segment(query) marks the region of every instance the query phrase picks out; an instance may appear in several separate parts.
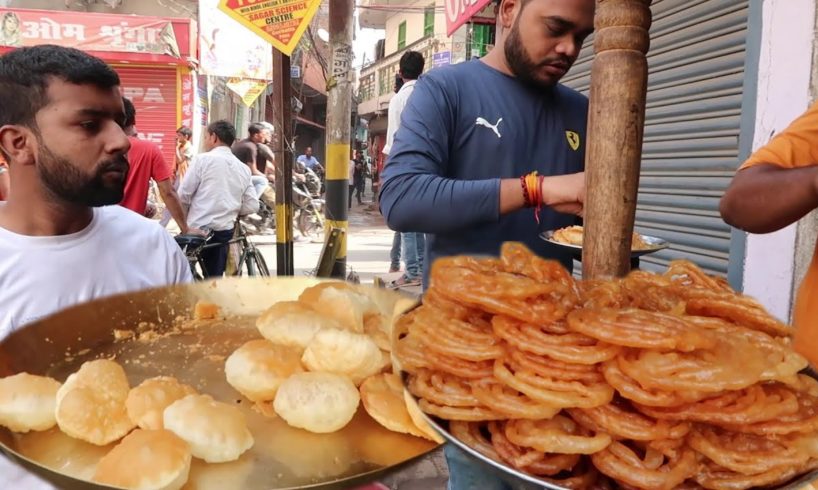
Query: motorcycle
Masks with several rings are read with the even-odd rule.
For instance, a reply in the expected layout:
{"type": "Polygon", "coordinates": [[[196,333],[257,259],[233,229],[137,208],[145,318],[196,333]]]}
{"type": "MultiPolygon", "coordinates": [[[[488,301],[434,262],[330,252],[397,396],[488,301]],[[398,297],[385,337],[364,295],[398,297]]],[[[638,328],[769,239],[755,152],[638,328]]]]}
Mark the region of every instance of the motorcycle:
{"type": "Polygon", "coordinates": [[[304,176],[305,180],[306,188],[314,198],[319,198],[323,192],[322,178],[316,174],[313,170],[309,169],[305,169],[304,176]]]}
{"type": "Polygon", "coordinates": [[[308,181],[302,182],[294,182],[292,187],[294,211],[293,216],[294,222],[303,237],[311,238],[319,236],[324,233],[325,222],[323,213],[325,204],[325,200],[320,198],[318,194],[313,192],[308,181]]]}

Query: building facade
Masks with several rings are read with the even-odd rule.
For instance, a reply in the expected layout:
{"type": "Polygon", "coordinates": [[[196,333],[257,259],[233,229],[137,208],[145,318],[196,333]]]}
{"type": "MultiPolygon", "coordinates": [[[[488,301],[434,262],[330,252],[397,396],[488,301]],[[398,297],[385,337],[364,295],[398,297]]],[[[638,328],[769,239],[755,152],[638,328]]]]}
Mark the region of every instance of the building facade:
{"type": "Polygon", "coordinates": [[[360,28],[384,29],[386,37],[375,47],[373,59],[365,60],[360,72],[357,94],[359,116],[366,122],[365,140],[373,165],[383,166],[382,150],[384,146],[389,102],[394,92],[395,80],[401,56],[408,50],[421,52],[426,60],[425,71],[444,65],[459,63],[471,58],[484,55],[490,48],[494,38],[493,6],[485,9],[460,28],[451,36],[446,36],[446,22],[444,0],[392,0],[385,3],[374,0],[363,0],[358,3],[360,28]]]}

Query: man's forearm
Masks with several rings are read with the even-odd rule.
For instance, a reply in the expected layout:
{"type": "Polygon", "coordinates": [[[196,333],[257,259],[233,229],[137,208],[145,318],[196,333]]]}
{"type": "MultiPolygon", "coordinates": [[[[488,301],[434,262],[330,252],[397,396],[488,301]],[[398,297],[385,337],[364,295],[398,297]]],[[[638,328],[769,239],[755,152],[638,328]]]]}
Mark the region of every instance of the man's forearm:
{"type": "Polygon", "coordinates": [[[721,201],[720,208],[722,218],[729,224],[737,228],[753,233],[769,233],[783,228],[797,221],[818,206],[818,166],[792,169],[786,169],[771,165],[761,165],[739,171],[721,201]]]}
{"type": "Polygon", "coordinates": [[[429,174],[404,174],[388,179],[383,185],[380,198],[381,210],[390,228],[397,231],[432,233],[446,233],[473,226],[482,223],[496,221],[499,216],[500,189],[501,184],[499,179],[478,180],[473,181],[455,180],[429,174]]]}
{"type": "Polygon", "coordinates": [[[186,214],[177,193],[172,189],[160,193],[167,209],[183,234],[187,232],[188,228],[186,220],[186,214]]]}

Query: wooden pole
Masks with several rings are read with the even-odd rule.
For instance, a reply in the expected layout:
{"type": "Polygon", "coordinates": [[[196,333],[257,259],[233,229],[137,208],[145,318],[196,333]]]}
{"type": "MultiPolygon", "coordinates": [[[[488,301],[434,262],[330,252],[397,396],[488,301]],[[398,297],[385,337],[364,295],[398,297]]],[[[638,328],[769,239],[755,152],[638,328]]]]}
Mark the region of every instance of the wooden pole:
{"type": "Polygon", "coordinates": [[[351,77],[352,57],[353,19],[354,0],[329,0],[329,28],[331,55],[328,88],[326,125],[326,203],[325,207],[327,231],[328,238],[334,227],[343,230],[337,258],[332,273],[332,277],[344,279],[346,275],[346,261],[347,253],[346,240],[348,225],[349,174],[348,169],[350,158],[352,83],[351,77]]]}
{"type": "Polygon", "coordinates": [[[293,156],[290,146],[292,139],[290,73],[290,58],[273,47],[273,73],[274,125],[278,135],[277,142],[275,146],[276,166],[276,181],[275,185],[276,201],[276,242],[277,276],[294,276],[293,220],[292,172],[293,166],[293,156]]]}
{"type": "Polygon", "coordinates": [[[635,216],[643,138],[647,83],[647,67],[646,54],[649,48],[649,30],[652,18],[650,8],[651,0],[597,0],[595,24],[595,58],[592,66],[588,134],[587,138],[585,224],[583,259],[583,278],[615,277],[626,275],[630,267],[630,252],[635,216]]]}

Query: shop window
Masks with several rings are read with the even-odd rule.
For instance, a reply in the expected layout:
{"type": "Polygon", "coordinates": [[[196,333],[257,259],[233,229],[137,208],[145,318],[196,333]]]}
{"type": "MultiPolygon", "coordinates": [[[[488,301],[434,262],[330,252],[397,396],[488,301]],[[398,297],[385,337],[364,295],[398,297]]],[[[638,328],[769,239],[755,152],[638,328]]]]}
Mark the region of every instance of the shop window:
{"type": "Polygon", "coordinates": [[[398,35],[397,50],[399,51],[405,48],[406,44],[406,21],[404,21],[399,24],[398,31],[398,35]]]}
{"type": "Polygon", "coordinates": [[[425,8],[424,15],[424,36],[434,36],[435,8],[434,4],[425,8]]]}

